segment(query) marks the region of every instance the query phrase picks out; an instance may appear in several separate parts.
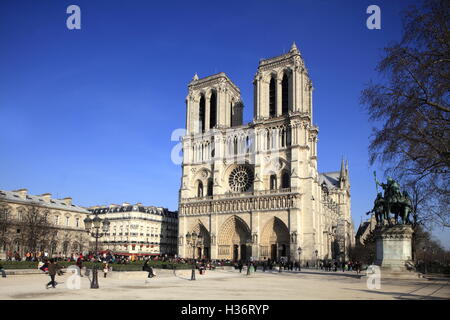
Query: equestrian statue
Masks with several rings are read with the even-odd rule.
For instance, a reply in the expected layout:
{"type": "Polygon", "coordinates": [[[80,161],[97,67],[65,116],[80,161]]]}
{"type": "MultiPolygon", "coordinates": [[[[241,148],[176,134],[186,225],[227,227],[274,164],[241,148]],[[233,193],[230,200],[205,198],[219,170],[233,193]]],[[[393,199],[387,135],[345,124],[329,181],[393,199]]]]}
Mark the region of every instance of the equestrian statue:
{"type": "Polygon", "coordinates": [[[372,210],[366,213],[367,214],[374,213],[376,219],[377,225],[384,225],[386,221],[389,225],[396,224],[410,224],[409,216],[412,212],[412,204],[411,199],[406,191],[401,192],[399,183],[390,177],[388,177],[386,183],[381,183],[377,180],[375,170],[374,174],[377,191],[377,196],[374,202],[374,206],[372,210]],[[383,190],[383,195],[378,190],[378,186],[381,186],[383,190]],[[393,219],[389,218],[391,214],[395,215],[393,219]]]}

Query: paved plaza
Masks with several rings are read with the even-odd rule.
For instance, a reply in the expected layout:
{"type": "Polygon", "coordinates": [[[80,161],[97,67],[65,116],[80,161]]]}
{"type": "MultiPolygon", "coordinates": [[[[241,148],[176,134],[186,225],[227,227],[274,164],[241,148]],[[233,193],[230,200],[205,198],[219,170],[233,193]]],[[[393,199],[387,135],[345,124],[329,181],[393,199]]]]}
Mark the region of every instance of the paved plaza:
{"type": "Polygon", "coordinates": [[[256,300],[261,299],[278,299],[282,300],[299,299],[367,299],[374,300],[397,299],[429,299],[442,300],[450,299],[450,292],[449,281],[444,279],[418,280],[381,280],[381,290],[369,290],[366,284],[367,278],[359,276],[352,272],[325,272],[317,270],[305,269],[300,272],[258,272],[247,276],[245,272],[241,273],[234,270],[225,270],[207,271],[205,275],[197,275],[197,281],[190,281],[190,270],[177,271],[176,274],[168,270],[156,270],[158,276],[147,281],[146,272],[111,272],[106,279],[99,273],[99,289],[89,289],[89,278],[84,276],[81,281],[81,288],[77,290],[67,289],[66,282],[70,276],[67,272],[64,276],[57,277],[58,285],[56,289],[45,289],[45,284],[49,281],[49,277],[43,274],[11,275],[6,278],[0,278],[0,299],[132,299],[168,300],[175,299],[183,300],[242,299],[256,300]]]}

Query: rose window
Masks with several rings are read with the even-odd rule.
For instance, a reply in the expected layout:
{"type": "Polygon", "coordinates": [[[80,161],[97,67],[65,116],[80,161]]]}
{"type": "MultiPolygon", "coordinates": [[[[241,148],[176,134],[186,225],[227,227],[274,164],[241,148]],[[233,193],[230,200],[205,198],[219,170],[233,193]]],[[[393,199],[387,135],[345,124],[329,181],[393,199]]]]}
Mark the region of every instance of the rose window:
{"type": "Polygon", "coordinates": [[[244,192],[248,190],[251,186],[253,182],[253,173],[251,169],[247,166],[241,165],[232,170],[232,171],[229,177],[229,185],[231,189],[232,190],[236,192],[244,192]]]}

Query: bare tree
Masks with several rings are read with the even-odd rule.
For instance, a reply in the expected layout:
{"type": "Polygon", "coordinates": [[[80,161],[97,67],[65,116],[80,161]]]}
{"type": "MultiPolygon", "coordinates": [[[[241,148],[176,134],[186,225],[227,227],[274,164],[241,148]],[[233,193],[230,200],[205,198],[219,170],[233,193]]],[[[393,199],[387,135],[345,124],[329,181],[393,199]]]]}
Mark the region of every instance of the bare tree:
{"type": "Polygon", "coordinates": [[[449,102],[450,74],[450,2],[443,0],[425,0],[422,8],[412,7],[404,14],[404,31],[401,41],[385,49],[385,57],[378,63],[377,70],[388,79],[383,83],[371,83],[362,91],[361,102],[366,106],[370,120],[382,123],[381,127],[374,129],[369,148],[371,164],[379,161],[387,166],[396,175],[409,181],[421,182],[426,187],[419,190],[432,190],[429,196],[432,210],[428,212],[435,222],[450,228],[448,207],[450,193],[449,189],[450,173],[449,169],[450,161],[450,106],[449,102]]]}
{"type": "Polygon", "coordinates": [[[32,204],[27,207],[22,214],[20,221],[17,222],[20,227],[22,239],[23,243],[27,249],[32,252],[36,252],[38,249],[40,244],[47,242],[52,239],[56,238],[58,230],[51,224],[48,210],[32,204]]]}
{"type": "Polygon", "coordinates": [[[9,242],[9,231],[12,224],[11,223],[11,211],[10,207],[5,205],[1,205],[0,208],[0,251],[2,251],[5,244],[9,242]]]}

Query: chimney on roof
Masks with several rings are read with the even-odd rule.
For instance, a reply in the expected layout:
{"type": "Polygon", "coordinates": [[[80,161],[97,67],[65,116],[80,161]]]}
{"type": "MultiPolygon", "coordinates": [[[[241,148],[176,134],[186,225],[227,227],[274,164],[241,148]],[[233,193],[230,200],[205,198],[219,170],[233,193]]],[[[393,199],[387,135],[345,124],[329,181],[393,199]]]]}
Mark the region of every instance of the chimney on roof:
{"type": "Polygon", "coordinates": [[[16,192],[20,194],[18,195],[22,198],[26,198],[28,191],[27,189],[24,188],[20,189],[19,189],[12,192],[16,192]]]}
{"type": "Polygon", "coordinates": [[[51,199],[51,193],[45,193],[39,196],[43,198],[45,202],[49,203],[51,199]]]}
{"type": "Polygon", "coordinates": [[[70,197],[66,197],[62,199],[61,198],[62,202],[64,202],[66,205],[70,206],[72,203],[72,198],[70,197]]]}

